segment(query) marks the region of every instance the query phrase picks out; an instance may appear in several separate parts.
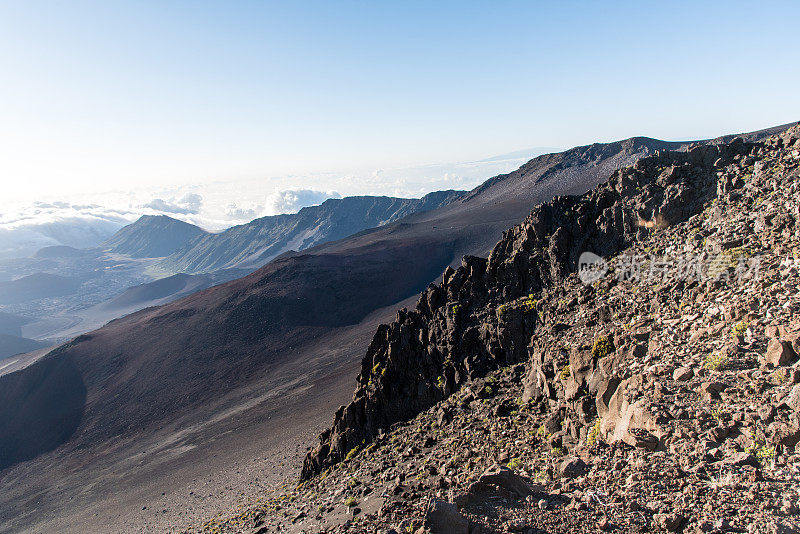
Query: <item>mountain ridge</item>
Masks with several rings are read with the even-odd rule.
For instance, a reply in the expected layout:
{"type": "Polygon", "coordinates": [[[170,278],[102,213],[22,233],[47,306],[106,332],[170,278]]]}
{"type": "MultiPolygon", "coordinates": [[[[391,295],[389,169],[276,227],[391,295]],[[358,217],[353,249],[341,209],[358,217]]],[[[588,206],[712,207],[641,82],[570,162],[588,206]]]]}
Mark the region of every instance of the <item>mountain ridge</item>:
{"type": "Polygon", "coordinates": [[[407,199],[384,196],[352,196],[339,199],[328,199],[320,205],[305,207],[295,214],[285,214],[263,217],[242,225],[237,225],[218,234],[208,234],[183,246],[161,262],[159,267],[170,272],[202,273],[227,268],[255,268],[290,250],[300,251],[328,241],[334,241],[365,230],[390,223],[418,211],[426,211],[440,207],[460,197],[464,192],[452,190],[434,192],[417,199],[407,199]]]}
{"type": "Polygon", "coordinates": [[[366,352],[351,402],[337,409],[333,425],[320,434],[320,445],[307,454],[299,486],[289,479],[284,487],[203,524],[204,531],[233,532],[253,527],[268,531],[373,532],[410,531],[437,534],[523,531],[559,534],[594,531],[654,532],[791,532],[797,529],[800,427],[800,273],[797,256],[800,229],[800,124],[764,140],[695,143],[684,151],[660,152],[615,172],[608,181],[584,195],[560,196],[536,207],[524,222],[506,231],[487,258],[469,256],[421,294],[414,309],[400,309],[393,322],[379,326],[366,352]],[[592,252],[602,270],[579,271],[583,252],[592,252]],[[688,271],[683,261],[687,256],[697,264],[688,271]]]}
{"type": "Polygon", "coordinates": [[[136,221],[120,229],[112,236],[101,244],[101,248],[109,252],[129,255],[134,258],[151,258],[167,256],[187,243],[206,235],[206,231],[195,225],[164,215],[143,215],[136,221]]]}
{"type": "MultiPolygon", "coordinates": [[[[685,152],[667,151],[639,159],[633,167],[615,172],[607,183],[581,196],[559,196],[536,207],[523,223],[507,231],[486,259],[467,255],[458,269],[447,268],[440,285],[432,285],[422,295],[414,311],[399,311],[395,322],[379,328],[364,358],[353,401],[338,411],[332,429],[321,435],[321,445],[307,457],[303,471],[304,479],[345,458],[352,449],[368,444],[379,431],[406,420],[443,399],[443,392],[431,386],[437,377],[443,377],[445,394],[468,379],[483,376],[491,367],[521,362],[533,325],[523,321],[510,336],[501,320],[494,330],[487,331],[460,325],[456,315],[494,303],[494,308],[529,294],[534,298],[558,285],[577,266],[580,253],[587,250],[606,257],[648,234],[639,221],[659,221],[666,226],[681,222],[697,212],[716,192],[716,178],[710,178],[716,168],[732,163],[734,157],[749,153],[752,147],[741,141],[729,144],[699,143],[685,152]],[[658,175],[653,169],[675,168],[668,178],[657,184],[658,175]],[[381,376],[375,376],[375,368],[381,368],[381,376]],[[401,358],[396,347],[404,347],[401,358]],[[637,173],[633,179],[625,173],[637,173]]],[[[592,144],[588,149],[591,159],[597,149],[609,148],[592,144]]]]}
{"type": "MultiPolygon", "coordinates": [[[[419,293],[448,266],[459,264],[462,256],[488,253],[509,227],[529,215],[531,207],[564,193],[588,191],[616,170],[673,143],[633,141],[616,145],[608,154],[582,146],[534,162],[446,205],[359,234],[280,257],[246,277],[198,293],[162,307],[144,310],[117,320],[49,353],[44,359],[0,377],[8,385],[45,372],[77,377],[67,420],[79,422],[61,442],[48,441],[39,458],[21,465],[13,455],[5,459],[10,479],[25,482],[4,498],[28,491],[41,491],[38,469],[44,463],[59,459],[66,486],[85,484],[93,476],[90,471],[68,471],[70,463],[111,466],[123,476],[128,464],[114,455],[135,454],[136,446],[160,432],[176,432],[166,450],[181,458],[181,447],[212,447],[216,414],[232,411],[238,416],[224,420],[228,432],[236,428],[251,435],[255,427],[269,433],[284,431],[258,418],[263,390],[289,384],[299,392],[313,386],[329,393],[345,385],[343,371],[359,361],[377,323],[376,311],[419,293]],[[110,440],[127,444],[116,452],[102,448],[110,440]]],[[[298,394],[289,396],[298,404],[281,408],[316,419],[335,396],[306,401],[298,394]]],[[[156,458],[143,450],[135,472],[164,477],[164,470],[151,470],[156,458]]],[[[0,418],[15,420],[16,415],[0,409],[0,418]]],[[[16,520],[0,514],[0,524],[16,520]]],[[[23,431],[35,436],[35,425],[23,431]]],[[[60,509],[53,499],[47,507],[60,509]]],[[[48,410],[46,401],[35,409],[48,410]]],[[[9,398],[6,405],[21,401],[9,398]]]]}

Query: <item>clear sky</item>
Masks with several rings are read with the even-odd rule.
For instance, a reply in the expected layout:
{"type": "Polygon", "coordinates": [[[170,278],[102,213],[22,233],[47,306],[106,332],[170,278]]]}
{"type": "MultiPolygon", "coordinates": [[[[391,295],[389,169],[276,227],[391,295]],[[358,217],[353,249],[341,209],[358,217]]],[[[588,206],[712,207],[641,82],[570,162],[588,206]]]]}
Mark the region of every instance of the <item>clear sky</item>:
{"type": "MultiPolygon", "coordinates": [[[[800,119],[800,2],[676,2],[538,2],[234,1],[61,1],[11,0],[0,2],[0,179],[5,195],[32,198],[75,191],[204,183],[352,169],[372,169],[477,159],[529,147],[563,147],[641,135],[670,139],[696,138],[757,129],[800,119]]],[[[308,178],[308,188],[328,190],[324,178],[308,178]]]]}

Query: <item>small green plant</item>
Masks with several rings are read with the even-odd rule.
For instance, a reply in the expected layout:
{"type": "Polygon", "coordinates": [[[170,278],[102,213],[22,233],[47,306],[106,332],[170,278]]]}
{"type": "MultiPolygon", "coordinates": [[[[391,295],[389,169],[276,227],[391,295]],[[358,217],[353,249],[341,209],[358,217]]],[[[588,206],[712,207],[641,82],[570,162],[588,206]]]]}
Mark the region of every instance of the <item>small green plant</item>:
{"type": "Polygon", "coordinates": [[[346,461],[348,461],[355,457],[359,452],[360,450],[360,446],[355,446],[348,452],[345,458],[346,461]]]}
{"type": "Polygon", "coordinates": [[[553,447],[550,452],[551,455],[555,457],[562,457],[566,455],[566,452],[564,448],[560,447],[553,447]]]}
{"type": "Polygon", "coordinates": [[[589,447],[593,446],[597,444],[599,440],[600,434],[600,426],[601,422],[598,417],[593,425],[587,434],[586,442],[589,447]]]}
{"type": "Polygon", "coordinates": [[[358,503],[358,502],[355,497],[351,496],[349,496],[346,500],[345,498],[344,504],[349,508],[355,507],[358,503]]]}
{"type": "Polygon", "coordinates": [[[443,390],[445,387],[445,381],[443,375],[439,375],[441,376],[438,376],[437,381],[436,383],[438,388],[443,390]]]}
{"type": "Polygon", "coordinates": [[[529,313],[535,311],[538,302],[532,293],[527,296],[509,303],[503,304],[498,307],[498,312],[501,317],[514,310],[519,310],[525,313],[529,313]]]}
{"type": "Polygon", "coordinates": [[[722,414],[720,410],[718,409],[712,409],[711,414],[714,419],[717,423],[717,424],[721,424],[722,420],[722,414]]]}
{"type": "Polygon", "coordinates": [[[734,269],[743,264],[748,259],[752,257],[751,251],[745,247],[738,247],[730,249],[724,250],[711,260],[707,273],[710,278],[717,279],[724,276],[728,269],[734,269]]]}
{"type": "Polygon", "coordinates": [[[592,356],[597,359],[604,357],[612,353],[615,349],[612,340],[607,336],[599,336],[595,341],[592,347],[592,356]]]}
{"type": "Polygon", "coordinates": [[[742,321],[733,326],[732,331],[732,337],[738,337],[743,336],[750,324],[746,321],[742,321]]]}
{"type": "Polygon", "coordinates": [[[561,380],[565,380],[570,377],[571,372],[570,365],[568,364],[563,367],[562,368],[559,374],[559,379],[561,380]]]}
{"type": "Polygon", "coordinates": [[[453,304],[451,308],[451,312],[453,316],[458,315],[458,314],[462,308],[463,307],[459,304],[453,304]]]}
{"type": "Polygon", "coordinates": [[[789,378],[788,374],[782,369],[775,370],[770,376],[772,381],[779,385],[781,385],[787,382],[789,378]]]}
{"type": "Polygon", "coordinates": [[[540,425],[536,432],[536,433],[539,437],[543,438],[547,436],[547,431],[544,425],[540,425]]]}
{"type": "Polygon", "coordinates": [[[491,396],[493,394],[493,390],[489,385],[485,386],[483,390],[483,394],[487,396],[491,396]]]}
{"type": "Polygon", "coordinates": [[[520,458],[516,457],[510,460],[507,464],[507,468],[514,470],[519,470],[522,466],[522,461],[520,458]]]}
{"type": "Polygon", "coordinates": [[[539,469],[532,477],[532,479],[536,482],[544,484],[548,482],[549,480],[547,475],[545,471],[541,469],[539,469]]]}
{"type": "Polygon", "coordinates": [[[747,449],[747,452],[754,455],[761,465],[765,465],[769,462],[773,462],[776,452],[774,446],[769,446],[764,443],[757,442],[747,449]]]}
{"type": "Polygon", "coordinates": [[[707,369],[715,371],[721,371],[725,369],[729,366],[730,362],[730,358],[726,354],[720,353],[715,354],[710,354],[705,358],[703,366],[707,369]]]}

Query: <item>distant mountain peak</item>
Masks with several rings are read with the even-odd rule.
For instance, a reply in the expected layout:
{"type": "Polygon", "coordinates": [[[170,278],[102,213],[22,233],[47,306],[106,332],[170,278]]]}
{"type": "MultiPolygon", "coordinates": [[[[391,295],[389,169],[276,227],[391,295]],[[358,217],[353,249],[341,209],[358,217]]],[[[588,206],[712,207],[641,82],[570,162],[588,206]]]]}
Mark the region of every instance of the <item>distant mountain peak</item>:
{"type": "Polygon", "coordinates": [[[341,198],[331,198],[318,205],[304,207],[296,213],[262,217],[245,224],[233,227],[219,234],[208,234],[187,243],[160,263],[160,267],[169,272],[203,273],[232,268],[256,268],[290,250],[300,251],[330,241],[341,239],[365,230],[390,223],[412,214],[439,208],[462,196],[466,192],[450,190],[431,193],[421,198],[401,198],[385,196],[353,196],[341,198]]]}
{"type": "Polygon", "coordinates": [[[173,253],[190,242],[207,234],[207,232],[195,225],[164,215],[143,215],[136,221],[120,230],[102,244],[102,248],[108,251],[128,255],[139,258],[152,257],[163,257],[173,253]]]}

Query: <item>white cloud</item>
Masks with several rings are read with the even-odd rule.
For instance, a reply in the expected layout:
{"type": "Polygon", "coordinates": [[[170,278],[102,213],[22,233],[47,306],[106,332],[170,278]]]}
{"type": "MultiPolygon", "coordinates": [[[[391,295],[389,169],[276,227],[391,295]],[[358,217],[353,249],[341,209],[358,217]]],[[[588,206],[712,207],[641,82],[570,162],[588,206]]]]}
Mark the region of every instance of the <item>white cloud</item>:
{"type": "Polygon", "coordinates": [[[64,245],[80,248],[89,248],[99,244],[131,221],[132,214],[127,213],[94,205],[74,205],[64,202],[36,202],[26,208],[6,212],[0,216],[0,258],[22,257],[30,255],[45,246],[64,245]]]}
{"type": "Polygon", "coordinates": [[[189,186],[168,185],[159,189],[146,187],[91,193],[77,193],[71,198],[40,198],[35,202],[14,206],[10,200],[0,199],[0,258],[28,256],[45,246],[64,244],[78,248],[89,248],[99,244],[120,228],[144,215],[165,214],[199,226],[209,231],[220,231],[233,225],[246,223],[259,216],[296,212],[307,206],[318,205],[327,199],[353,195],[387,195],[405,197],[419,197],[433,191],[445,189],[471,189],[491,177],[517,168],[533,154],[512,154],[485,160],[389,169],[365,169],[348,172],[323,172],[302,175],[256,176],[231,180],[225,179],[189,186]]]}
{"type": "Polygon", "coordinates": [[[298,190],[287,190],[277,191],[267,197],[265,215],[271,215],[291,213],[295,213],[304,207],[318,205],[331,198],[341,198],[340,194],[334,191],[320,191],[308,189],[302,189],[298,190]]]}
{"type": "Polygon", "coordinates": [[[140,207],[145,208],[149,208],[158,212],[170,214],[182,214],[186,215],[199,213],[202,207],[203,199],[201,195],[194,193],[188,193],[179,199],[171,198],[167,200],[160,198],[156,198],[140,207]]]}
{"type": "Polygon", "coordinates": [[[229,220],[236,221],[236,220],[249,221],[260,216],[260,215],[264,210],[264,205],[258,205],[250,208],[240,207],[236,203],[232,203],[227,206],[225,213],[225,215],[229,220]]]}

